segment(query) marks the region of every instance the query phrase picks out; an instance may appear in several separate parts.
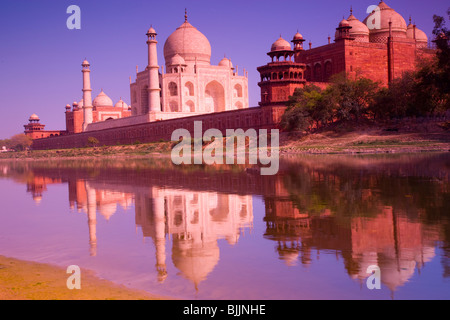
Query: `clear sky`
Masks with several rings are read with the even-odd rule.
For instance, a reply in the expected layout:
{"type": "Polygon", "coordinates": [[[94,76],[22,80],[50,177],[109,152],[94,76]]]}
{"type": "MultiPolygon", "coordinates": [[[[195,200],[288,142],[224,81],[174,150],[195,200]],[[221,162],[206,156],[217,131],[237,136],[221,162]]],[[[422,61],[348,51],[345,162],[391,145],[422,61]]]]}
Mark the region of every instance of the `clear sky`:
{"type": "MultiPolygon", "coordinates": [[[[298,30],[315,47],[326,44],[328,35],[334,38],[335,29],[342,17],[348,18],[351,5],[356,17],[362,21],[366,16],[367,6],[378,4],[379,0],[285,0],[281,1],[249,0],[218,1],[214,0],[105,0],[2,0],[0,14],[0,103],[2,124],[0,128],[0,140],[21,132],[31,114],[36,113],[48,130],[65,129],[64,106],[82,98],[82,84],[81,63],[86,57],[91,64],[91,79],[94,97],[103,89],[115,104],[121,96],[126,103],[130,103],[129,76],[134,80],[137,64],[140,71],[146,67],[146,32],[151,24],[157,31],[159,65],[164,65],[163,46],[168,36],[184,22],[184,11],[187,7],[189,22],[208,38],[212,47],[211,64],[217,64],[225,54],[242,73],[244,67],[249,73],[249,86],[250,106],[256,106],[259,100],[258,73],[256,68],[267,63],[270,58],[266,55],[272,43],[281,35],[289,42],[298,30]],[[69,30],[65,24],[70,15],[66,13],[67,7],[74,4],[81,8],[81,30],[69,30]]],[[[401,14],[408,21],[410,14],[418,28],[422,29],[430,39],[433,27],[432,14],[444,15],[450,4],[444,0],[386,0],[387,4],[401,14]]]]}

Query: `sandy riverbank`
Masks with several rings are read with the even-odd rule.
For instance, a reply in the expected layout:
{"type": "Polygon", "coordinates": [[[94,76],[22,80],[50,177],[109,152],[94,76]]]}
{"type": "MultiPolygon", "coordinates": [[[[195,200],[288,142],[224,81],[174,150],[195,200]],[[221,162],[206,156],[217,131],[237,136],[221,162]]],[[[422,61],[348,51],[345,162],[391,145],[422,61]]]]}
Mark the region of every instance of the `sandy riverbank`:
{"type": "Polygon", "coordinates": [[[143,291],[133,290],[125,287],[97,277],[90,271],[81,269],[81,289],[68,290],[66,282],[70,274],[67,274],[65,269],[45,264],[38,263],[19,260],[12,258],[0,256],[0,300],[156,300],[167,299],[167,297],[152,295],[143,291]]]}

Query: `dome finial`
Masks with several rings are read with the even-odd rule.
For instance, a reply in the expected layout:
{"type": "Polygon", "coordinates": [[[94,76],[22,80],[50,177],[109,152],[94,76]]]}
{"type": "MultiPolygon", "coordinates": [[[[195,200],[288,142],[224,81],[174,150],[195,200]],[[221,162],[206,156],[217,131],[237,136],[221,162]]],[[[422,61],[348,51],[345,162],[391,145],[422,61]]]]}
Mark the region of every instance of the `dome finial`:
{"type": "Polygon", "coordinates": [[[353,10],[351,5],[350,12],[351,16],[353,14],[353,10]]]}
{"type": "Polygon", "coordinates": [[[187,22],[187,8],[185,8],[185,12],[184,19],[185,17],[185,22],[187,22]]]}

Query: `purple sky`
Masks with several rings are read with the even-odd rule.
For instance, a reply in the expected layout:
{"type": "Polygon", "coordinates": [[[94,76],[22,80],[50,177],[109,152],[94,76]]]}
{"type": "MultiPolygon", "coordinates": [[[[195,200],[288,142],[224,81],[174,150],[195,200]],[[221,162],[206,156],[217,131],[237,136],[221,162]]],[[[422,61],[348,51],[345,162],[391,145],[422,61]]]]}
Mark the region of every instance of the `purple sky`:
{"type": "MultiPolygon", "coordinates": [[[[348,17],[352,5],[354,14],[361,22],[366,16],[366,7],[378,4],[379,0],[321,0],[309,1],[291,0],[277,1],[253,0],[227,1],[205,0],[168,0],[164,1],[124,0],[93,1],[39,0],[2,0],[0,15],[0,105],[2,112],[2,125],[0,129],[0,140],[21,132],[31,114],[36,113],[48,130],[65,129],[64,106],[82,98],[82,84],[81,63],[86,57],[91,64],[91,79],[94,97],[103,89],[115,103],[121,97],[129,104],[129,76],[134,80],[136,64],[142,70],[146,65],[146,32],[151,24],[157,31],[159,65],[164,65],[163,46],[168,36],[184,22],[184,9],[188,8],[188,21],[208,38],[212,47],[211,63],[216,64],[226,55],[241,71],[245,67],[249,72],[249,86],[250,106],[256,106],[259,100],[258,73],[256,68],[267,63],[269,59],[267,55],[271,45],[280,35],[290,41],[297,30],[315,47],[326,44],[329,35],[333,38],[336,27],[343,16],[348,17]],[[66,26],[67,6],[77,4],[81,9],[81,30],[69,30],[66,26]]],[[[447,1],[439,0],[418,1],[396,0],[386,0],[387,4],[401,14],[407,22],[411,14],[414,23],[430,37],[433,26],[432,15],[437,14],[443,16],[450,5],[447,1]]]]}

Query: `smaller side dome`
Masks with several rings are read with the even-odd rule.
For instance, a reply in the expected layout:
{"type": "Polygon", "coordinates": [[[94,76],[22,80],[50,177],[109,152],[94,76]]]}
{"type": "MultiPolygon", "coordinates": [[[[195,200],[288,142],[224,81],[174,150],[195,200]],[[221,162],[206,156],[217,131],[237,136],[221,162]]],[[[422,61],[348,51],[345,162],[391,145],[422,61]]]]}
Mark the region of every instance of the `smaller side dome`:
{"type": "Polygon", "coordinates": [[[298,32],[294,35],[293,40],[303,40],[303,36],[298,32]]]}
{"type": "Polygon", "coordinates": [[[83,108],[84,106],[84,101],[82,98],[78,103],[78,108],[83,108]]]}
{"type": "Polygon", "coordinates": [[[148,36],[150,34],[156,34],[156,32],[154,28],[152,27],[151,26],[147,32],[148,36]]]}
{"type": "Polygon", "coordinates": [[[124,110],[128,110],[129,106],[120,98],[120,100],[115,104],[115,108],[120,108],[124,110]]]}
{"type": "Polygon", "coordinates": [[[370,31],[366,24],[363,23],[356,18],[351,11],[351,13],[347,20],[351,29],[349,30],[349,34],[355,41],[360,42],[369,42],[369,39],[370,31]]]}
{"type": "Polygon", "coordinates": [[[94,107],[112,107],[113,105],[113,103],[111,99],[101,90],[101,93],[94,99],[93,104],[94,107]]]}
{"type": "Polygon", "coordinates": [[[428,42],[428,38],[426,34],[421,30],[410,23],[407,28],[406,34],[407,38],[412,39],[414,39],[415,38],[417,42],[423,42],[427,43],[428,42]]]}
{"type": "Polygon", "coordinates": [[[421,30],[417,28],[416,29],[416,41],[422,42],[426,42],[426,43],[428,42],[428,38],[426,34],[421,30]]]}
{"type": "Polygon", "coordinates": [[[225,57],[219,62],[219,64],[217,65],[227,67],[231,69],[233,68],[233,66],[231,60],[225,57]]]}
{"type": "Polygon", "coordinates": [[[369,35],[370,31],[366,24],[365,24],[360,21],[352,14],[351,14],[347,21],[352,28],[350,30],[350,34],[361,35],[369,35]]]}
{"type": "Polygon", "coordinates": [[[280,36],[280,38],[273,43],[271,47],[271,50],[272,52],[277,51],[289,51],[291,50],[291,46],[289,42],[284,39],[280,36]]]}
{"type": "Polygon", "coordinates": [[[39,121],[40,120],[38,116],[36,114],[32,114],[29,119],[30,121],[34,120],[35,121],[39,121]]]}
{"type": "Polygon", "coordinates": [[[186,63],[183,57],[182,58],[179,54],[175,54],[170,60],[168,65],[186,65],[186,63]]]}
{"type": "Polygon", "coordinates": [[[342,19],[344,20],[341,20],[339,24],[339,28],[343,27],[347,27],[351,25],[349,23],[346,19],[342,19]]]}

